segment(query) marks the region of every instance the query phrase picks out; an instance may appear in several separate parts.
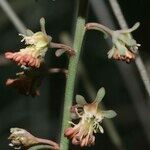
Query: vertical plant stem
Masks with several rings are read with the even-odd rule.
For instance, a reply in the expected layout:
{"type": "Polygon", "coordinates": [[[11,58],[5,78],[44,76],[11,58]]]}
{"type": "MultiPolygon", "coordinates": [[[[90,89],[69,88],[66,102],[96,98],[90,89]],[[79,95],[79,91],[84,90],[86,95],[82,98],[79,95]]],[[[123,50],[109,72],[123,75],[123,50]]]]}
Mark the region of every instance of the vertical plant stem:
{"type": "Polygon", "coordinates": [[[71,120],[70,113],[70,108],[72,104],[73,98],[74,88],[75,84],[75,80],[77,72],[77,68],[79,60],[81,50],[84,36],[85,32],[85,21],[87,8],[88,2],[88,0],[78,0],[78,13],[76,23],[74,39],[73,48],[74,49],[76,53],[75,56],[71,57],[69,62],[68,75],[66,86],[65,95],[64,105],[63,116],[62,126],[61,133],[60,149],[63,150],[68,150],[69,146],[69,141],[65,138],[64,137],[64,130],[69,127],[69,125],[68,121],[71,120]]]}

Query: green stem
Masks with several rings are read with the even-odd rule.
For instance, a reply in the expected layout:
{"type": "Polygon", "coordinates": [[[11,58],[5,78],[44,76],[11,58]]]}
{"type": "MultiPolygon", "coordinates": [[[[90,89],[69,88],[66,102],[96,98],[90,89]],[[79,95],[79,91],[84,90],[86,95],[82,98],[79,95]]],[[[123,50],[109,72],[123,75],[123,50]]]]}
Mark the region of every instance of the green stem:
{"type": "Polygon", "coordinates": [[[63,150],[68,150],[69,146],[69,142],[66,137],[65,139],[64,137],[64,130],[69,127],[69,125],[68,121],[72,120],[71,119],[70,114],[70,109],[72,105],[73,99],[74,88],[75,84],[75,80],[77,72],[77,68],[79,60],[79,58],[82,46],[84,36],[85,32],[85,21],[87,8],[88,2],[88,0],[78,0],[78,14],[76,24],[75,34],[74,38],[73,49],[74,49],[76,53],[75,56],[71,57],[69,62],[68,75],[66,86],[65,97],[64,104],[63,117],[61,133],[60,149],[63,150]]]}

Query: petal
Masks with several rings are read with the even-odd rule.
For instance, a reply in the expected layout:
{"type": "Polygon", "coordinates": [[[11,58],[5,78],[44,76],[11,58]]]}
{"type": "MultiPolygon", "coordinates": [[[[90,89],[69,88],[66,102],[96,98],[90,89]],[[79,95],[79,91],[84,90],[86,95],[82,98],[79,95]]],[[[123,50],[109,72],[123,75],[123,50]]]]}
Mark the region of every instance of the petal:
{"type": "Polygon", "coordinates": [[[131,28],[126,30],[126,34],[128,32],[129,33],[134,31],[140,26],[140,22],[138,22],[134,24],[132,28],[131,26],[131,28]]]}
{"type": "Polygon", "coordinates": [[[56,49],[55,55],[58,57],[60,57],[62,54],[66,52],[66,50],[62,49],[58,49],[57,51],[56,49]]]}
{"type": "Polygon", "coordinates": [[[129,28],[130,29],[117,30],[116,32],[122,33],[122,34],[126,33],[130,33],[134,31],[140,26],[140,22],[138,22],[134,24],[133,27],[129,28]]]}
{"type": "Polygon", "coordinates": [[[127,50],[127,49],[123,43],[121,44],[118,40],[115,44],[117,49],[119,50],[120,55],[125,55],[125,53],[127,50]]]}
{"type": "Polygon", "coordinates": [[[107,54],[109,59],[112,57],[115,51],[115,47],[114,47],[110,50],[109,50],[107,54]]]}
{"type": "Polygon", "coordinates": [[[40,20],[41,31],[46,35],[47,35],[45,28],[45,19],[42,17],[40,20]]]}
{"type": "Polygon", "coordinates": [[[80,95],[76,95],[76,103],[82,106],[84,106],[84,105],[88,103],[86,102],[84,97],[80,95]]]}
{"type": "Polygon", "coordinates": [[[32,36],[34,33],[32,30],[28,29],[26,29],[26,35],[28,36],[32,36]]]}
{"type": "Polygon", "coordinates": [[[136,40],[133,39],[130,34],[122,34],[119,36],[119,40],[120,40],[128,46],[137,46],[137,44],[136,40]]]}
{"type": "Polygon", "coordinates": [[[101,111],[102,116],[106,118],[112,118],[116,116],[118,114],[116,112],[112,110],[107,110],[109,111],[101,111]]]}
{"type": "Polygon", "coordinates": [[[70,116],[71,114],[71,119],[76,120],[74,119],[79,119],[79,116],[75,113],[71,113],[70,116]]]}
{"type": "Polygon", "coordinates": [[[45,50],[44,47],[46,47],[48,43],[46,42],[48,41],[40,40],[42,41],[38,41],[36,45],[36,49],[41,49],[41,51],[45,50]]]}
{"type": "Polygon", "coordinates": [[[97,95],[94,102],[100,103],[103,98],[105,95],[105,88],[103,87],[101,87],[97,93],[97,95]]]}
{"type": "Polygon", "coordinates": [[[99,125],[99,129],[101,133],[104,133],[104,130],[101,125],[99,125]]]}
{"type": "Polygon", "coordinates": [[[137,29],[140,25],[140,22],[138,22],[134,24],[132,28],[129,29],[131,29],[131,33],[132,32],[137,29]]]}

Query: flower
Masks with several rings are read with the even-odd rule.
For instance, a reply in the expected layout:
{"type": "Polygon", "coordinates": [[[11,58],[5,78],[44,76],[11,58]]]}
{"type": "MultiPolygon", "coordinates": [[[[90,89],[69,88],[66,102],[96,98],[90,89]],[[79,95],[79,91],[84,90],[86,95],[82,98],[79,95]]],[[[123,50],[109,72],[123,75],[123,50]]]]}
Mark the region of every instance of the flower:
{"type": "Polygon", "coordinates": [[[28,96],[30,95],[34,97],[40,95],[40,93],[38,89],[39,88],[44,77],[45,77],[43,72],[45,71],[43,66],[43,69],[41,66],[40,70],[38,69],[32,69],[28,70],[18,73],[17,74],[17,78],[13,79],[7,79],[6,84],[6,86],[16,88],[19,92],[20,93],[25,95],[28,96]]]}
{"type": "Polygon", "coordinates": [[[35,33],[28,29],[27,28],[26,33],[27,35],[22,34],[18,34],[24,38],[20,41],[23,42],[25,42],[26,45],[35,45],[37,50],[43,49],[47,48],[45,49],[48,49],[48,45],[49,45],[52,39],[52,37],[48,35],[47,34],[45,28],[45,20],[46,19],[42,18],[40,20],[41,31],[39,31],[35,33]]]}
{"type": "Polygon", "coordinates": [[[39,66],[44,62],[44,58],[46,53],[48,50],[48,48],[58,48],[58,50],[56,52],[56,56],[60,56],[65,52],[66,52],[71,56],[75,54],[74,50],[70,47],[66,45],[52,42],[52,37],[48,35],[47,34],[45,28],[45,20],[46,19],[42,18],[40,20],[41,31],[35,33],[28,29],[27,29],[26,33],[27,33],[26,35],[22,34],[18,34],[24,38],[20,41],[23,42],[25,42],[26,47],[19,50],[21,51],[17,52],[6,52],[5,55],[6,58],[13,61],[23,68],[26,67],[37,68],[41,67],[39,66]]]}
{"type": "Polygon", "coordinates": [[[48,146],[48,149],[57,150],[59,150],[59,145],[55,142],[50,140],[44,139],[43,139],[36,137],[24,129],[18,128],[11,128],[10,131],[11,134],[8,139],[10,140],[10,142],[9,146],[13,147],[15,149],[28,148],[32,146],[35,147],[33,146],[37,145],[37,148],[32,148],[35,149],[47,149],[48,146]],[[39,146],[41,148],[38,148],[38,144],[39,146]],[[43,145],[40,145],[41,144],[43,145]]]}
{"type": "Polygon", "coordinates": [[[128,62],[129,62],[134,59],[135,59],[135,55],[137,54],[138,46],[139,48],[140,44],[136,44],[138,43],[132,38],[133,37],[129,34],[138,28],[140,24],[138,23],[136,23],[132,28],[125,30],[119,30],[113,31],[112,36],[113,47],[112,48],[108,53],[108,58],[113,58],[117,60],[122,60],[128,62]]]}
{"type": "Polygon", "coordinates": [[[97,23],[89,23],[86,25],[86,29],[91,30],[91,29],[98,30],[104,33],[106,37],[107,35],[111,36],[112,40],[113,47],[112,48],[107,54],[108,54],[108,58],[113,58],[113,59],[125,61],[129,63],[132,60],[134,60],[138,51],[138,47],[141,45],[137,43],[130,34],[132,32],[138,28],[140,24],[141,23],[136,23],[132,28],[128,29],[118,30],[114,31],[108,28],[107,27],[97,23]]]}
{"type": "Polygon", "coordinates": [[[26,67],[39,68],[43,60],[43,58],[38,56],[37,58],[38,53],[37,56],[35,52],[34,54],[35,48],[35,46],[29,46],[25,48],[20,50],[20,52],[14,52],[16,53],[9,52],[5,53],[5,56],[6,58],[11,60],[17,63],[17,65],[22,66],[22,68],[26,67]]]}
{"type": "Polygon", "coordinates": [[[71,112],[73,120],[74,119],[80,119],[78,124],[70,123],[74,126],[69,128],[65,130],[65,136],[70,139],[72,139],[72,143],[76,145],[80,145],[81,147],[94,145],[95,143],[95,137],[94,133],[98,133],[99,132],[104,133],[104,131],[101,125],[100,124],[104,118],[112,118],[116,116],[116,112],[112,110],[104,111],[100,108],[99,104],[103,98],[105,94],[105,89],[102,87],[98,92],[96,97],[94,101],[91,103],[87,103],[84,98],[83,96],[79,95],[76,96],[76,100],[77,104],[71,108],[71,112]]]}
{"type": "Polygon", "coordinates": [[[19,51],[20,52],[6,52],[5,55],[6,58],[11,60],[17,63],[17,65],[22,66],[30,67],[35,68],[39,68],[41,63],[44,61],[44,57],[49,47],[49,45],[52,39],[49,35],[47,35],[45,28],[45,19],[43,18],[40,19],[41,31],[34,33],[30,30],[27,30],[27,35],[22,34],[18,34],[24,38],[20,41],[22,42],[25,41],[25,43],[27,46],[19,51]]]}
{"type": "Polygon", "coordinates": [[[39,96],[40,94],[39,89],[41,85],[44,78],[52,73],[63,73],[66,77],[68,72],[66,69],[60,68],[47,68],[47,67],[44,63],[42,64],[41,64],[40,68],[24,68],[24,71],[20,72],[16,74],[17,77],[13,79],[10,78],[6,80],[6,86],[17,89],[19,93],[28,96],[33,96],[31,97],[39,96]]]}
{"type": "Polygon", "coordinates": [[[21,147],[28,147],[32,145],[38,144],[39,143],[37,138],[25,130],[20,128],[11,128],[10,131],[11,134],[8,139],[11,141],[9,145],[10,146],[15,148],[13,149],[21,149],[21,147]]]}

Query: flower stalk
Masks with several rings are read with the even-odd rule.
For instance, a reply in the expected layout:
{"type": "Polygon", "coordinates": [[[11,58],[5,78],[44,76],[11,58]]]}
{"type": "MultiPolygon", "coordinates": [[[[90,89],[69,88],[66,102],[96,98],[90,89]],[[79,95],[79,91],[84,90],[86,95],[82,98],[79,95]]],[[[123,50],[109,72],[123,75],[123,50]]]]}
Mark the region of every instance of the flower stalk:
{"type": "Polygon", "coordinates": [[[64,133],[65,129],[69,127],[68,121],[71,120],[70,111],[71,105],[72,107],[73,96],[75,81],[76,76],[77,72],[77,68],[79,60],[79,58],[82,46],[84,36],[85,32],[85,21],[87,9],[88,1],[86,0],[78,0],[78,14],[76,22],[75,34],[74,38],[73,49],[75,50],[76,54],[70,58],[69,64],[68,75],[66,86],[65,95],[64,105],[63,116],[62,126],[61,133],[60,149],[63,150],[67,150],[69,147],[69,141],[65,138],[64,137],[64,133]]]}

